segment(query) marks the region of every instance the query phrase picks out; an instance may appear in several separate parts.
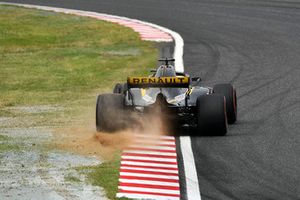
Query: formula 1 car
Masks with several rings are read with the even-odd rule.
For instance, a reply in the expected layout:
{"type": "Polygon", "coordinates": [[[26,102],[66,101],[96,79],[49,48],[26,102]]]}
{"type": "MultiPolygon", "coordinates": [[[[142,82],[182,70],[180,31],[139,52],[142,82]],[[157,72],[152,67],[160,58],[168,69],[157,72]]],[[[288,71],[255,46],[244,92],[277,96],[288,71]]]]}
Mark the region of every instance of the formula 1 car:
{"type": "Polygon", "coordinates": [[[193,128],[197,133],[202,135],[223,136],[227,133],[228,124],[232,124],[236,122],[237,116],[237,102],[236,91],[231,84],[216,84],[213,88],[201,86],[199,77],[190,78],[188,74],[176,72],[175,68],[169,63],[175,59],[158,60],[165,62],[155,70],[152,70],[153,74],[148,77],[127,77],[127,83],[122,84],[118,83],[115,87],[112,94],[100,94],[97,99],[96,108],[96,125],[97,131],[114,132],[127,127],[132,123],[129,112],[135,112],[144,115],[152,112],[155,107],[160,107],[162,112],[171,124],[175,125],[176,129],[185,126],[193,128]]]}

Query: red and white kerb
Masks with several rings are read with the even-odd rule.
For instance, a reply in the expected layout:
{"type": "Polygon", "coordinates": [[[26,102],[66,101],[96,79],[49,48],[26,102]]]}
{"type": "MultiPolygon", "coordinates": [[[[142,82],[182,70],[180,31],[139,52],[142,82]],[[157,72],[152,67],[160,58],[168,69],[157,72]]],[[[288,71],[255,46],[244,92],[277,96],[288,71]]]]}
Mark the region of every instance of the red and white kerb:
{"type": "MultiPolygon", "coordinates": [[[[161,30],[155,27],[149,25],[145,23],[141,23],[141,22],[137,20],[129,19],[122,17],[113,16],[109,15],[94,13],[90,13],[86,14],[85,12],[85,16],[87,16],[102,20],[108,21],[114,23],[116,23],[123,26],[128,27],[132,29],[139,34],[142,40],[152,41],[159,42],[171,42],[173,41],[173,37],[164,31],[161,30]]],[[[76,14],[80,14],[80,12],[76,14]]]]}
{"type": "Polygon", "coordinates": [[[135,199],[171,200],[180,200],[180,191],[177,160],[175,138],[171,136],[161,136],[157,137],[141,136],[137,136],[136,144],[132,145],[122,153],[121,162],[118,192],[116,197],[125,197],[135,199]]]}

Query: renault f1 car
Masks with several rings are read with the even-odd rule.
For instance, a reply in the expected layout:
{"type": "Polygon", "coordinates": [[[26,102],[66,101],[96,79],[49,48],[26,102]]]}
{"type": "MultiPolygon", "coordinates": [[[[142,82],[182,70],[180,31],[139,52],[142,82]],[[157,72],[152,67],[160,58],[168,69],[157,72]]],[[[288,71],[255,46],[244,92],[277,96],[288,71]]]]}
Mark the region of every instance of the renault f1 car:
{"type": "Polygon", "coordinates": [[[122,84],[118,83],[111,94],[100,94],[97,99],[96,108],[96,125],[97,131],[114,132],[127,127],[133,122],[129,120],[130,116],[129,112],[135,112],[144,115],[153,111],[155,107],[160,107],[162,112],[171,125],[173,124],[176,128],[183,126],[187,126],[193,128],[198,134],[220,136],[226,135],[228,124],[232,124],[236,122],[237,118],[237,104],[236,91],[231,84],[218,84],[213,87],[207,87],[201,86],[201,79],[198,77],[190,78],[188,74],[176,72],[175,68],[169,63],[175,59],[158,60],[165,62],[155,70],[152,70],[153,74],[148,77],[128,77],[126,83],[122,84]]]}

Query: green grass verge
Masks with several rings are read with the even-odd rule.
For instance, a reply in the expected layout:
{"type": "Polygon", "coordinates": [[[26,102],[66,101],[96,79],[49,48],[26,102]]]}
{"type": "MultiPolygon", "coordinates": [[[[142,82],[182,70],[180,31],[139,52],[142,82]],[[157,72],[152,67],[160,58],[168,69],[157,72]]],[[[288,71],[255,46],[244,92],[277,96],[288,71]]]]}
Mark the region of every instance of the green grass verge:
{"type": "MultiPolygon", "coordinates": [[[[129,29],[118,25],[84,17],[10,6],[0,5],[0,109],[0,117],[21,117],[31,121],[27,126],[54,126],[62,124],[67,126],[72,120],[85,119],[82,121],[94,120],[94,111],[96,94],[111,91],[115,82],[125,82],[128,75],[144,75],[151,68],[156,65],[157,51],[152,42],[140,41],[138,34],[129,29]],[[34,106],[37,105],[63,106],[65,110],[52,113],[36,113],[16,112],[9,109],[18,106],[34,106]],[[93,114],[88,117],[83,113],[87,112],[93,114]]],[[[92,183],[104,187],[109,198],[115,199],[118,181],[119,159],[94,167],[89,176],[92,183]]],[[[2,146],[0,151],[10,148],[2,146]]],[[[73,177],[65,177],[73,181],[73,177]]]]}
{"type": "Polygon", "coordinates": [[[125,200],[129,198],[116,198],[116,194],[118,191],[118,183],[120,163],[120,153],[117,153],[112,161],[106,162],[98,166],[93,166],[78,168],[78,170],[82,172],[89,171],[88,176],[88,178],[93,185],[99,185],[103,187],[106,192],[107,197],[112,200],[117,200],[115,199],[121,200],[125,200]]]}
{"type": "Polygon", "coordinates": [[[99,165],[95,166],[92,166],[80,167],[76,169],[81,173],[87,174],[87,178],[88,182],[92,184],[92,185],[99,186],[103,188],[108,199],[113,200],[130,200],[130,198],[124,198],[126,197],[119,198],[115,197],[118,191],[119,178],[120,162],[120,158],[121,152],[117,152],[114,159],[105,162],[99,165]]]}
{"type": "Polygon", "coordinates": [[[87,96],[93,92],[97,91],[101,92],[110,90],[117,81],[125,81],[127,76],[131,74],[144,74],[151,66],[155,65],[155,59],[157,52],[151,42],[140,41],[138,34],[127,28],[114,24],[88,18],[45,11],[41,11],[30,9],[1,5],[0,10],[0,54],[1,58],[0,67],[0,109],[6,106],[23,105],[50,104],[68,104],[80,99],[91,98],[87,96]]]}

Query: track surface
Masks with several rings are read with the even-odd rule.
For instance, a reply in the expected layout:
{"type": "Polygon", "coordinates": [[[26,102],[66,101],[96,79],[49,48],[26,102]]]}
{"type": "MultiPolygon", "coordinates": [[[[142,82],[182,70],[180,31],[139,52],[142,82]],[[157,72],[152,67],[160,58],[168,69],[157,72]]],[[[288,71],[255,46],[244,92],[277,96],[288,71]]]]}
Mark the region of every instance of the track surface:
{"type": "Polygon", "coordinates": [[[300,199],[300,69],[300,2],[295,1],[235,0],[179,0],[101,0],[63,0],[59,1],[37,0],[17,0],[9,2],[27,3],[70,8],[108,13],[144,20],[158,24],[174,30],[181,34],[185,42],[185,70],[192,75],[201,75],[205,84],[214,84],[220,82],[232,82],[238,91],[239,118],[237,124],[230,127],[228,137],[192,138],[192,147],[194,151],[202,199],[300,199]]]}

